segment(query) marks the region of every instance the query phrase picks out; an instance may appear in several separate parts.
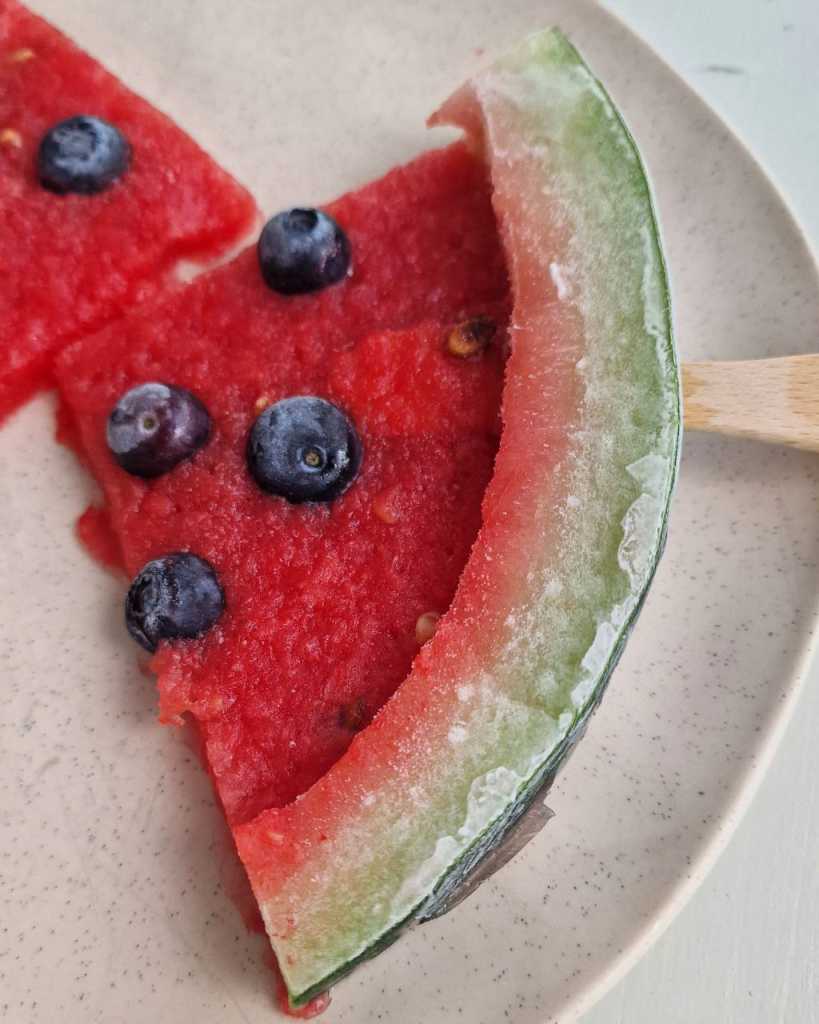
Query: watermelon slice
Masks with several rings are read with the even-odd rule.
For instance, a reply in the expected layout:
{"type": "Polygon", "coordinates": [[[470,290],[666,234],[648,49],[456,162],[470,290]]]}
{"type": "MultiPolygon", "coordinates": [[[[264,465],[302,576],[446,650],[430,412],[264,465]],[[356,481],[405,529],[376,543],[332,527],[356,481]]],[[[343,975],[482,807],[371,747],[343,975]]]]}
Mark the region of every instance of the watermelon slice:
{"type": "Polygon", "coordinates": [[[12,0],[0,0],[0,273],[0,419],[47,381],[51,357],[63,344],[109,321],[138,299],[147,286],[158,286],[180,259],[210,259],[228,250],[249,230],[257,214],[251,196],[166,117],[131,92],[51,26],[12,0]],[[36,162],[41,139],[56,124],[75,115],[91,115],[111,122],[125,135],[131,150],[130,165],[118,181],[97,195],[58,194],[40,185],[36,162]]]}
{"type": "Polygon", "coordinates": [[[410,923],[442,912],[487,853],[497,848],[563,763],[599,699],[649,585],[661,552],[680,443],[679,385],[665,272],[648,185],[635,145],[606,94],[559,31],[539,33],[458,92],[435,118],[465,127],[474,156],[462,144],[422,158],[329,208],[353,242],[353,277],[318,294],[282,300],[264,289],[252,253],[198,281],[180,296],[68,350],[59,362],[63,433],[85,457],[104,488],[106,506],[87,515],[81,530],[98,550],[111,551],[131,573],[147,559],[183,548],[211,561],[225,589],[226,612],[202,639],[162,645],[154,661],[166,721],[190,711],[202,730],[208,760],[294,1007],[303,1005],[410,923]],[[346,408],[361,433],[365,453],[360,476],[331,506],[292,505],[259,492],[247,473],[244,444],[258,409],[289,394],[318,394],[346,408]],[[105,417],[127,387],[161,379],[194,390],[214,416],[214,436],[196,456],[155,481],[135,480],[117,467],[105,445],[105,417]],[[491,319],[499,337],[473,361],[456,359],[447,340],[460,323],[491,319]],[[514,298],[497,457],[497,403],[509,299],[505,261],[514,298]]]}
{"type": "Polygon", "coordinates": [[[266,288],[253,250],[197,280],[181,293],[67,349],[58,363],[64,437],[72,438],[103,485],[107,507],[86,514],[79,529],[90,545],[134,574],[149,560],[174,550],[191,550],[216,567],[228,601],[225,616],[201,644],[169,645],[153,660],[159,679],[162,719],[175,722],[190,711],[202,729],[209,766],[231,825],[244,823],[271,806],[283,806],[305,791],[334,762],[405,677],[419,648],[415,630],[420,616],[446,611],[480,524],[480,506],[497,448],[508,286],[483,164],[462,145],[431,153],[328,208],[350,238],[355,263],[351,279],[314,295],[285,298],[266,288]],[[265,494],[249,476],[245,454],[247,435],[261,407],[300,393],[332,399],[353,418],[366,452],[361,473],[347,495],[330,505],[294,506],[265,494]],[[214,423],[212,439],[196,457],[153,481],[130,476],[114,462],[106,442],[106,419],[123,391],[151,379],[183,386],[204,401],[214,423]],[[477,359],[458,359],[445,352],[445,339],[459,324],[479,315],[493,318],[497,331],[492,345],[477,359]]]}

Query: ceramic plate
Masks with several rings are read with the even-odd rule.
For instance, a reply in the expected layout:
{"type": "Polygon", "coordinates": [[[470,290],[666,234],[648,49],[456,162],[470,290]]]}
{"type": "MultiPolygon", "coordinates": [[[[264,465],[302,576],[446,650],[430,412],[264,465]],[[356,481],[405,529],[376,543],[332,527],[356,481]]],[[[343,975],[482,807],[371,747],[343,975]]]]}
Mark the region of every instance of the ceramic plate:
{"type": "MultiPolygon", "coordinates": [[[[642,951],[689,895],[737,820],[775,745],[805,664],[817,603],[817,461],[790,451],[692,436],[687,441],[666,556],[635,634],[599,714],[549,799],[557,816],[523,854],[450,915],[416,930],[336,988],[326,1024],[385,1022],[528,1024],[572,1020],[642,951]]],[[[271,1020],[273,987],[261,936],[246,932],[236,907],[242,881],[205,775],[180,735],[155,725],[153,684],[139,673],[121,622],[122,585],[91,563],[73,538],[72,524],[93,490],[70,456],[53,442],[53,401],[46,395],[19,413],[0,434],[0,605],[3,695],[0,722],[0,1009],[11,1022],[252,1024],[271,1020]]],[[[255,192],[265,210],[325,200],[446,139],[423,128],[425,115],[483,60],[527,30],[554,21],[566,27],[623,107],[653,174],[672,272],[679,343],[685,359],[753,357],[808,350],[819,311],[819,286],[810,254],[782,202],[753,160],[721,123],[652,52],[605,12],[578,0],[439,1],[185,0],[153,5],[140,0],[36,0],[34,5],[181,123],[255,192]]]]}

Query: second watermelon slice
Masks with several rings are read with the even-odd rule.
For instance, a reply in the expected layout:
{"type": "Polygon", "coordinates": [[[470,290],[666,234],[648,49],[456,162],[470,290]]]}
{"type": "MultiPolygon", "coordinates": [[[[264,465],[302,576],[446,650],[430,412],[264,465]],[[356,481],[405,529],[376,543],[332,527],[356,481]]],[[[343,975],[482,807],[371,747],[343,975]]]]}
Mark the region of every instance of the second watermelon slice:
{"type": "MultiPolygon", "coordinates": [[[[0,315],[0,420],[49,380],[51,360],[60,347],[118,317],[148,292],[164,285],[179,259],[208,260],[235,246],[252,226],[257,212],[252,197],[172,122],[135,94],[48,23],[13,0],[0,0],[0,315]],[[130,152],[127,168],[118,179],[98,193],[58,192],[42,184],[37,158],[43,138],[65,120],[100,118],[120,131],[130,152]]],[[[81,134],[68,144],[81,147],[89,138],[81,134]]]]}

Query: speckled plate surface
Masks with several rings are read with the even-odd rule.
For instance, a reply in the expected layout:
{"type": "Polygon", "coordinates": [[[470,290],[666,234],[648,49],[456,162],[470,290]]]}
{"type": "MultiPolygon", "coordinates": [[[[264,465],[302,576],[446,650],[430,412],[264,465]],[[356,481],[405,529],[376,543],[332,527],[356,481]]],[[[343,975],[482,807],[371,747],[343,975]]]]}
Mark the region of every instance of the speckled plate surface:
{"type": "MultiPolygon", "coordinates": [[[[808,654],[817,604],[819,462],[791,451],[689,436],[665,561],[607,699],[549,800],[557,816],[522,855],[449,916],[416,930],[337,988],[326,1024],[571,1021],[599,995],[669,921],[727,838],[776,744],[808,654]]],[[[73,539],[72,522],[93,492],[71,457],[53,443],[53,402],[45,396],[21,412],[0,434],[0,759],[0,1017],[19,1024],[46,1022],[256,1024],[275,1013],[263,938],[246,931],[240,918],[241,878],[205,776],[182,736],[155,726],[153,684],[138,672],[121,623],[122,586],[90,562],[73,539]]],[[[819,310],[819,285],[810,255],[788,213],[752,158],[671,71],[606,13],[582,0],[472,0],[468,3],[289,0],[183,0],[161,5],[128,0],[37,0],[31,3],[181,123],[253,189],[265,209],[326,200],[445,138],[423,129],[424,116],[491,51],[552,20],[568,30],[619,101],[645,154],[656,186],[672,275],[679,342],[685,359],[754,357],[809,349],[819,310]]]]}

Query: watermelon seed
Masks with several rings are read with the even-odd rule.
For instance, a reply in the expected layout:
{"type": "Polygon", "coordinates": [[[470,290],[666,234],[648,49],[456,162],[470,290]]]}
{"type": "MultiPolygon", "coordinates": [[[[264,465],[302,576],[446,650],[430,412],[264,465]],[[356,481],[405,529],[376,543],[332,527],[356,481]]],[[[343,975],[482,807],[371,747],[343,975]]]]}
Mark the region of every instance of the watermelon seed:
{"type": "Polygon", "coordinates": [[[415,629],[416,639],[419,644],[422,645],[432,638],[437,628],[440,617],[439,613],[433,611],[422,614],[417,620],[415,629]]]}
{"type": "Polygon", "coordinates": [[[339,711],[338,721],[340,726],[345,729],[352,732],[359,732],[366,722],[366,707],[363,699],[359,697],[349,704],[342,706],[339,711]]]}
{"type": "Polygon", "coordinates": [[[21,48],[11,52],[7,58],[9,63],[23,63],[33,58],[35,55],[34,51],[28,48],[21,48]]]}
{"type": "Polygon", "coordinates": [[[494,338],[497,328],[495,322],[487,316],[478,316],[462,322],[454,327],[447,336],[446,350],[452,356],[463,359],[478,357],[494,338]]]}
{"type": "Polygon", "coordinates": [[[10,128],[5,128],[0,134],[0,144],[9,145],[13,146],[20,149],[22,145],[22,138],[19,132],[10,128]]]}
{"type": "Polygon", "coordinates": [[[377,494],[373,501],[373,510],[375,514],[380,520],[389,525],[393,525],[399,521],[400,517],[400,513],[395,501],[396,495],[396,488],[389,488],[377,494]]]}

